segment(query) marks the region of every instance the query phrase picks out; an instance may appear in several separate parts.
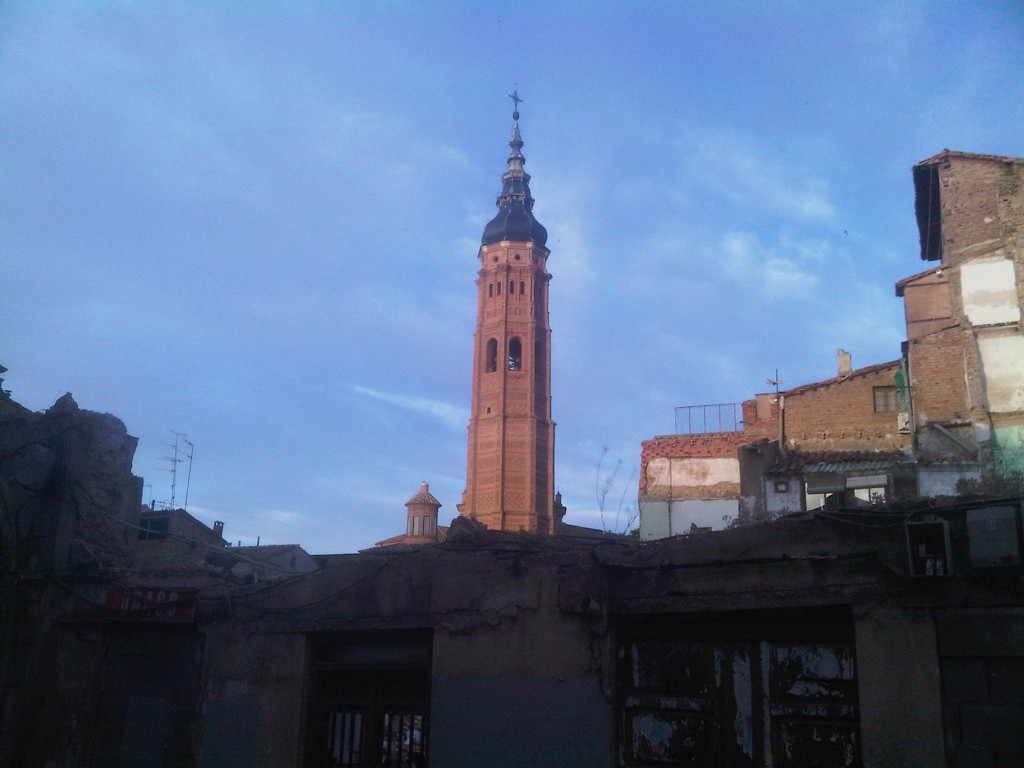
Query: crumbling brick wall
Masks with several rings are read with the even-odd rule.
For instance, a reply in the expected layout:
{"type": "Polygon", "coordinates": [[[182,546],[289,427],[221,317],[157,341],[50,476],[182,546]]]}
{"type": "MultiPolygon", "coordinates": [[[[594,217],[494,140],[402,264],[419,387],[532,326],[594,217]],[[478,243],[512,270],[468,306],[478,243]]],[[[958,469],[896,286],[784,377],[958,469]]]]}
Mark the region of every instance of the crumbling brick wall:
{"type": "Polygon", "coordinates": [[[739,495],[738,447],[750,441],[743,432],[728,432],[659,436],[643,442],[641,456],[640,497],[644,499],[660,498],[684,499],[689,498],[702,499],[735,498],[739,495]],[[666,476],[686,477],[685,483],[674,484],[666,483],[666,476]],[[730,471],[734,463],[735,473],[730,471]]]}
{"type": "Polygon", "coordinates": [[[1012,429],[1024,422],[1024,413],[1010,407],[994,394],[1014,378],[1012,352],[1004,353],[1000,350],[1017,348],[1011,343],[994,346],[1005,337],[1019,346],[1019,312],[1013,309],[1013,295],[998,296],[999,283],[1016,281],[1016,304],[1024,312],[1024,162],[1011,158],[944,152],[915,166],[922,242],[941,231],[941,252],[924,249],[923,258],[941,258],[941,268],[899,282],[896,294],[904,296],[908,340],[906,349],[914,407],[915,449],[919,459],[979,460],[986,465],[991,463],[991,431],[997,424],[1012,429]],[[991,270],[1000,264],[1007,268],[997,273],[991,270]],[[990,411],[1003,411],[995,421],[990,411]],[[968,269],[975,278],[968,285],[968,269]],[[1009,279],[992,277],[1006,273],[1009,279]]]}

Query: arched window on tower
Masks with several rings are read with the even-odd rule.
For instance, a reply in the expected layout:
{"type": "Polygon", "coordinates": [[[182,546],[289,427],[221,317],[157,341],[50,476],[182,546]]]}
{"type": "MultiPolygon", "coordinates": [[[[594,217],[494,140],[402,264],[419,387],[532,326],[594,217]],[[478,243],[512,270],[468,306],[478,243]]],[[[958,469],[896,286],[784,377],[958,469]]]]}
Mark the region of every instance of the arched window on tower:
{"type": "Polygon", "coordinates": [[[488,284],[488,297],[493,297],[494,293],[494,287],[493,283],[489,283],[491,284],[488,284]]]}
{"type": "Polygon", "coordinates": [[[495,372],[497,369],[497,340],[493,338],[488,340],[486,347],[486,372],[495,372]]]}
{"type": "Polygon", "coordinates": [[[522,345],[519,337],[514,337],[509,341],[508,358],[508,371],[517,371],[522,370],[522,345]]]}

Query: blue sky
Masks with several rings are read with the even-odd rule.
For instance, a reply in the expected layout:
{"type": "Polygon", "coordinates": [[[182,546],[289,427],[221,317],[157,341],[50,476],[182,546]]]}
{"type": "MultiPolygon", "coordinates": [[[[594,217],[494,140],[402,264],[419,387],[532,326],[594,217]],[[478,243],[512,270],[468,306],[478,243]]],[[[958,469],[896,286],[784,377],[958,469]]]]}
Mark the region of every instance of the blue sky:
{"type": "Polygon", "coordinates": [[[672,432],[674,406],[740,401],[766,389],[777,368],[785,388],[833,376],[840,346],[861,366],[896,359],[904,334],[893,282],[920,270],[910,167],[942,149],[1024,156],[1024,9],[1019,2],[636,2],[630,3],[60,2],[8,0],[0,6],[0,357],[14,399],[40,411],[69,390],[83,408],[115,413],[140,440],[133,471],[146,479],[146,498],[170,500],[167,444],[180,431],[195,444],[188,509],[207,523],[223,519],[231,541],[302,544],[311,552],[350,552],[403,530],[406,501],[426,479],[449,520],[464,488],[477,248],[505,167],[513,87],[523,96],[521,125],[538,218],[549,230],[556,478],[574,524],[601,526],[595,492],[622,459],[605,504],[606,527],[634,500],[641,440],[672,432]]]}

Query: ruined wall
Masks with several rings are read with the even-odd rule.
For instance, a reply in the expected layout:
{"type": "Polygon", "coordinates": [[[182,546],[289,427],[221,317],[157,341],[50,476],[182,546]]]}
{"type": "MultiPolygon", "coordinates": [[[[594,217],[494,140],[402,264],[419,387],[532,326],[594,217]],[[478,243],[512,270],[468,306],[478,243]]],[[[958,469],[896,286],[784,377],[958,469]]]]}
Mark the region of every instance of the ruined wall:
{"type": "MultiPolygon", "coordinates": [[[[135,527],[141,502],[142,480],[130,474],[136,439],[128,435],[123,423],[113,416],[80,409],[68,394],[42,414],[16,407],[5,407],[0,418],[0,548],[3,558],[0,576],[0,715],[0,767],[42,764],[81,747],[82,729],[63,742],[39,734],[64,728],[76,704],[65,699],[67,680],[90,669],[90,640],[81,640],[82,655],[66,653],[65,643],[75,644],[59,622],[92,603],[81,594],[101,570],[124,568],[138,536],[135,527]]],[[[87,690],[89,709],[95,707],[95,693],[87,690]]]]}
{"type": "Polygon", "coordinates": [[[738,513],[738,501],[740,494],[740,472],[738,449],[750,440],[743,432],[659,436],[642,443],[640,494],[641,513],[640,526],[641,539],[647,540],[690,532],[692,526],[722,528],[725,518],[734,518],[738,513]]]}
{"type": "Polygon", "coordinates": [[[128,435],[124,424],[114,416],[80,409],[71,396],[66,394],[44,413],[11,414],[0,419],[0,508],[3,512],[4,554],[11,568],[24,572],[66,572],[70,567],[118,561],[138,538],[135,529],[141,503],[142,480],[132,475],[131,468],[137,439],[128,435]]]}
{"type": "Polygon", "coordinates": [[[658,436],[642,443],[641,454],[640,497],[650,499],[717,499],[735,497],[739,491],[738,448],[751,440],[742,432],[689,434],[658,436]]]}

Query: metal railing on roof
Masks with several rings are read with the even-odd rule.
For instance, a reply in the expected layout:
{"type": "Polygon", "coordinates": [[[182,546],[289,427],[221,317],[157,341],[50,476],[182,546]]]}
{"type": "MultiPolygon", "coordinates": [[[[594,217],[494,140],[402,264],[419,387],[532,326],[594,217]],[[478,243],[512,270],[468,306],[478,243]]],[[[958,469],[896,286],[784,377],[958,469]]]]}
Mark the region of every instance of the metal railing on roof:
{"type": "Polygon", "coordinates": [[[675,434],[699,434],[717,432],[739,432],[743,430],[742,419],[742,403],[728,403],[682,406],[675,407],[675,434]]]}

